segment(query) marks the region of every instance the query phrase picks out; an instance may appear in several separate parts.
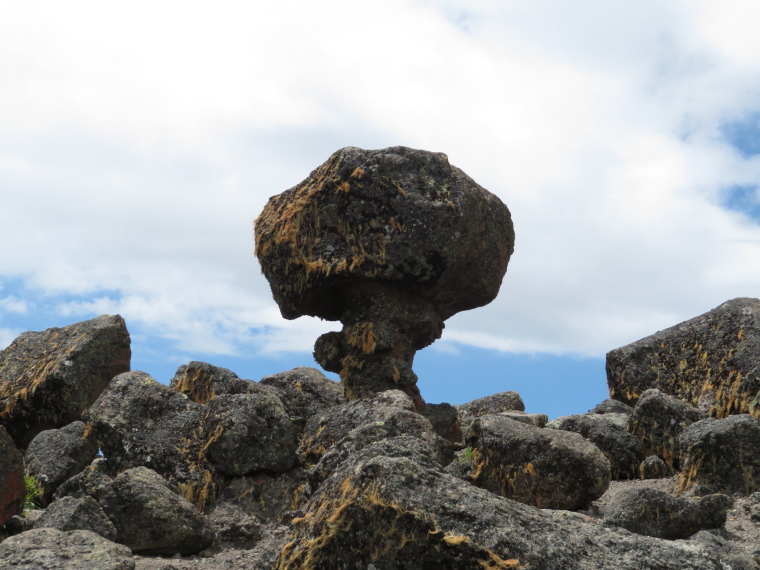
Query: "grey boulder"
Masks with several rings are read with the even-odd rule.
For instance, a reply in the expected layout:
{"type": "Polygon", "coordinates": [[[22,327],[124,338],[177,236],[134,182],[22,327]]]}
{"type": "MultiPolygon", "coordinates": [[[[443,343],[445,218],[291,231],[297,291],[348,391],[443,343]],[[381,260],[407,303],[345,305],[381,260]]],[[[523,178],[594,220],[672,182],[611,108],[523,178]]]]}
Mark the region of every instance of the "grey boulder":
{"type": "Polygon", "coordinates": [[[111,541],[115,541],[117,532],[115,527],[95,500],[91,497],[87,496],[82,498],[64,497],[54,502],[47,507],[40,518],[34,524],[34,528],[55,528],[62,531],[77,530],[86,530],[94,532],[111,541]]]}

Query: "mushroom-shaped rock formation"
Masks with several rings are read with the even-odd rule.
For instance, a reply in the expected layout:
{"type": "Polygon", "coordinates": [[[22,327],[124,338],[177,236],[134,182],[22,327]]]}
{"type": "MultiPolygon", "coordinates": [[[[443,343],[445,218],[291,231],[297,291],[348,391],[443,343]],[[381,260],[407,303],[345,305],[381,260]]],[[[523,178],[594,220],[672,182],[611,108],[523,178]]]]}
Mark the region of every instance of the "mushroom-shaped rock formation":
{"type": "Polygon", "coordinates": [[[514,247],[514,231],[508,207],[459,169],[450,165],[446,155],[396,146],[378,151],[347,147],[336,152],[299,185],[271,198],[255,223],[256,254],[284,318],[293,319],[306,315],[342,322],[343,330],[322,335],[315,344],[314,358],[327,370],[340,373],[347,399],[354,399],[389,389],[401,389],[411,396],[419,408],[423,405],[412,367],[415,352],[440,338],[445,320],[458,312],[486,305],[496,297],[514,247]]]}

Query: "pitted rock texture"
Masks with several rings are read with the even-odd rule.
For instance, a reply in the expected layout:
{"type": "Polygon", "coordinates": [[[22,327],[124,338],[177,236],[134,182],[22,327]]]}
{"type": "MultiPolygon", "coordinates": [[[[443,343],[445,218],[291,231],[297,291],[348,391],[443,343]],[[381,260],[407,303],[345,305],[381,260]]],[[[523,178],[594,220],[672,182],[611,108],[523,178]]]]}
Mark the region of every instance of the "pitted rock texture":
{"type": "Polygon", "coordinates": [[[96,439],[85,434],[85,423],[77,421],[59,429],[41,431],[32,441],[27,449],[25,455],[26,472],[34,477],[42,491],[39,498],[42,505],[47,505],[52,499],[55,492],[62,483],[80,472],[91,463],[98,453],[98,443],[96,439]]]}
{"type": "Polygon", "coordinates": [[[680,466],[680,449],[678,436],[688,425],[705,418],[705,414],[698,409],[690,406],[677,398],[663,393],[657,389],[650,389],[643,394],[635,406],[632,414],[628,417],[627,430],[639,440],[644,456],[656,455],[665,461],[669,468],[677,470],[680,466]]]}
{"type": "Polygon", "coordinates": [[[15,339],[11,345],[0,353],[0,425],[4,425],[20,449],[24,449],[37,433],[46,429],[58,428],[80,419],[82,412],[98,398],[113,377],[130,369],[130,337],[124,321],[120,316],[102,315],[94,319],[59,328],[53,328],[40,332],[26,332],[15,339]]]}
{"type": "Polygon", "coordinates": [[[94,532],[111,541],[116,541],[117,532],[115,527],[95,500],[91,497],[86,496],[81,498],[69,497],[64,497],[51,504],[34,524],[34,528],[55,528],[62,531],[77,530],[86,530],[94,532]]]}
{"type": "Polygon", "coordinates": [[[680,490],[685,491],[698,486],[700,491],[736,493],[748,495],[760,489],[760,420],[746,414],[740,414],[721,419],[707,419],[691,424],[678,437],[682,455],[682,468],[680,476],[680,490]]]}
{"type": "Polygon", "coordinates": [[[411,366],[415,352],[439,339],[446,319],[458,312],[486,305],[496,297],[514,247],[514,232],[509,211],[501,201],[448,162],[446,155],[400,147],[369,151],[347,146],[334,154],[299,185],[270,199],[255,223],[256,254],[284,318],[292,319],[305,315],[342,321],[343,331],[324,335],[315,344],[315,358],[327,370],[340,373],[349,400],[396,387],[406,391],[420,408],[422,401],[411,366]]]}
{"type": "Polygon", "coordinates": [[[471,424],[465,440],[471,451],[471,473],[468,478],[475,485],[511,499],[541,508],[576,510],[583,508],[602,495],[609,485],[611,474],[609,461],[598,448],[579,434],[560,430],[540,428],[512,420],[497,414],[483,416],[471,424]]]}
{"type": "Polygon", "coordinates": [[[506,391],[481,398],[462,404],[454,406],[458,412],[462,429],[465,430],[471,422],[479,417],[484,415],[510,411],[524,412],[525,408],[524,403],[518,392],[514,391],[506,391]]]}
{"type": "Polygon", "coordinates": [[[738,298],[727,302],[707,313],[623,347],[610,351],[607,355],[607,377],[611,397],[633,405],[647,389],[656,388],[705,411],[709,416],[722,418],[732,414],[748,413],[760,418],[760,299],[738,298]]]}
{"type": "Polygon", "coordinates": [[[22,513],[26,491],[24,479],[24,461],[22,455],[5,429],[0,425],[0,527],[6,524],[13,516],[22,513]]]}
{"type": "Polygon", "coordinates": [[[619,493],[607,504],[603,523],[609,526],[617,526],[639,534],[668,539],[687,538],[701,530],[722,528],[727,518],[727,512],[733,503],[727,495],[715,494],[691,500],[678,497],[666,492],[647,488],[638,488],[619,493]]]}
{"type": "Polygon", "coordinates": [[[135,564],[132,553],[128,547],[112,542],[91,531],[83,530],[76,530],[64,532],[53,528],[41,528],[31,530],[9,538],[0,543],[0,568],[19,570],[134,570],[135,564]]]}
{"type": "Polygon", "coordinates": [[[256,383],[249,380],[240,379],[233,371],[204,362],[192,361],[186,365],[180,365],[170,383],[170,388],[182,393],[195,402],[201,404],[206,404],[216,396],[227,394],[240,394],[257,392],[262,390],[256,383]]]}

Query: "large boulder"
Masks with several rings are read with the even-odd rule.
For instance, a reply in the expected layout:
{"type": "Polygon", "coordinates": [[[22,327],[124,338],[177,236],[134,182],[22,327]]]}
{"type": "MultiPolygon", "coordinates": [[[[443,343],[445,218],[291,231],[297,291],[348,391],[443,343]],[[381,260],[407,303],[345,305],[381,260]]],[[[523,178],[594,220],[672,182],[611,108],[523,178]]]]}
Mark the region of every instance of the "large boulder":
{"type": "Polygon", "coordinates": [[[533,570],[712,570],[723,568],[721,555],[702,545],[667,541],[602,527],[590,517],[565,511],[540,510],[500,497],[436,470],[424,467],[408,457],[376,455],[336,471],[314,494],[305,507],[305,515],[294,521],[290,542],[283,547],[276,569],[369,568],[389,570],[400,568],[435,568],[455,570],[470,568],[529,568],[533,570]]]}
{"type": "Polygon", "coordinates": [[[677,398],[667,395],[656,389],[649,389],[641,396],[628,420],[627,430],[639,440],[644,456],[656,455],[665,461],[669,468],[677,470],[680,466],[680,451],[678,436],[688,425],[705,418],[705,413],[685,403],[677,398]]]}
{"type": "Polygon", "coordinates": [[[471,451],[471,480],[475,485],[511,499],[541,508],[565,509],[574,510],[583,508],[603,494],[610,483],[610,463],[599,449],[579,434],[565,431],[541,428],[518,422],[497,414],[483,416],[472,423],[466,437],[466,442],[471,451]]]}
{"type": "Polygon", "coordinates": [[[130,337],[123,319],[119,316],[102,315],[94,319],[59,328],[53,328],[40,332],[27,332],[22,334],[7,348],[0,352],[0,425],[4,425],[20,449],[24,449],[37,433],[45,429],[58,428],[80,419],[82,412],[95,402],[113,377],[130,369],[130,337]]]}
{"type": "Polygon", "coordinates": [[[26,472],[34,477],[41,489],[40,500],[43,506],[47,505],[52,499],[55,492],[61,484],[87,467],[96,456],[98,452],[98,443],[96,439],[85,433],[85,423],[78,421],[58,429],[41,431],[30,443],[25,454],[26,472]]]}
{"type": "Polygon", "coordinates": [[[329,379],[318,370],[308,367],[297,367],[291,370],[267,376],[261,379],[259,384],[274,391],[279,397],[287,412],[299,431],[303,431],[307,421],[314,415],[325,412],[332,407],[345,402],[342,386],[337,382],[329,379]]]}
{"type": "Polygon", "coordinates": [[[639,475],[639,465],[644,458],[639,441],[624,428],[629,417],[623,413],[615,413],[591,414],[565,416],[556,419],[548,423],[547,427],[578,433],[598,447],[604,454],[610,462],[612,479],[636,479],[639,475]]]}
{"type": "Polygon", "coordinates": [[[678,439],[682,455],[682,471],[680,477],[680,490],[685,491],[699,485],[699,493],[704,491],[749,494],[760,489],[760,421],[746,414],[719,419],[707,419],[692,424],[685,429],[678,439]]]}
{"type": "Polygon", "coordinates": [[[100,506],[116,528],[116,541],[129,547],[133,552],[156,555],[188,555],[200,552],[211,544],[212,534],[204,518],[195,506],[186,501],[175,488],[154,471],[142,466],[122,472],[104,491],[100,506]]]}
{"type": "Polygon", "coordinates": [[[295,426],[288,416],[279,398],[271,393],[262,392],[255,394],[238,394],[217,396],[209,402],[209,430],[213,429],[218,435],[211,439],[206,447],[206,453],[223,474],[234,476],[244,475],[256,471],[287,471],[295,465],[297,443],[295,426]]]}
{"type": "Polygon", "coordinates": [[[634,488],[620,492],[612,498],[606,507],[603,521],[604,525],[621,527],[638,534],[667,539],[687,538],[704,529],[717,529],[723,527],[727,518],[727,511],[733,505],[731,500],[727,495],[716,494],[690,500],[675,496],[667,492],[650,488],[634,488]]]}
{"type": "Polygon", "coordinates": [[[95,500],[91,497],[86,496],[82,498],[68,497],[62,498],[51,504],[34,524],[34,528],[55,528],[62,531],[77,530],[90,530],[109,540],[116,540],[117,532],[115,527],[95,500]]]}
{"type": "Polygon", "coordinates": [[[0,425],[0,527],[4,526],[12,517],[22,512],[26,494],[26,490],[24,478],[24,464],[22,455],[5,429],[0,425]]]}
{"type": "Polygon", "coordinates": [[[732,414],[748,413],[760,418],[760,299],[737,297],[702,315],[607,353],[607,377],[611,397],[633,405],[646,390],[656,388],[701,409],[714,417],[725,417],[732,414]]]}
{"type": "Polygon", "coordinates": [[[372,151],[348,146],[338,151],[299,185],[271,198],[255,222],[256,254],[284,318],[292,319],[305,315],[340,321],[344,329],[321,336],[315,346],[315,359],[327,370],[339,373],[349,400],[389,389],[401,389],[413,398],[418,408],[423,404],[411,366],[416,351],[439,339],[446,319],[461,311],[483,306],[495,299],[514,247],[514,232],[509,210],[501,201],[448,162],[447,155],[400,147],[372,151]]]}
{"type": "Polygon", "coordinates": [[[134,570],[135,564],[131,550],[125,546],[112,542],[93,532],[85,530],[76,530],[64,532],[53,528],[40,528],[31,530],[9,538],[0,543],[0,567],[16,570],[134,570]]]}
{"type": "Polygon", "coordinates": [[[208,411],[206,406],[196,403],[183,394],[157,382],[146,373],[137,371],[121,374],[114,379],[95,404],[83,414],[107,459],[106,464],[111,475],[139,466],[146,466],[179,485],[185,497],[202,509],[215,492],[215,469],[206,458],[206,449],[210,443],[221,435],[221,430],[209,429],[205,421],[208,411]]]}

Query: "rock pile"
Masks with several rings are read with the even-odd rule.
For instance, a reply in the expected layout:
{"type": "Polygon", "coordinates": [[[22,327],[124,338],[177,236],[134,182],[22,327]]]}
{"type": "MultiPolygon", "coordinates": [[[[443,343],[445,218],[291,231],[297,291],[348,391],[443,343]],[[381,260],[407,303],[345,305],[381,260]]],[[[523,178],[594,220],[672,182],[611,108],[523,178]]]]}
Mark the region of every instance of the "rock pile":
{"type": "MultiPolygon", "coordinates": [[[[155,570],[206,568],[306,569],[356,567],[383,569],[402,568],[671,569],[759,568],[760,554],[751,543],[736,542],[723,528],[736,500],[742,505],[746,525],[760,526],[759,510],[749,497],[759,488],[760,422],[747,413],[716,419],[654,388],[643,395],[633,408],[610,399],[587,413],[546,422],[539,414],[525,414],[519,394],[506,392],[455,407],[428,405],[422,411],[405,391],[391,390],[347,402],[339,385],[312,368],[298,368],[254,382],[207,363],[193,362],[181,366],[167,387],[141,372],[117,373],[77,421],[38,433],[22,453],[0,427],[0,486],[5,539],[0,544],[0,566],[28,570],[101,568],[155,570]],[[36,478],[40,510],[24,510],[24,472],[36,478]],[[639,474],[676,476],[660,480],[668,488],[621,488],[639,474]]],[[[0,356],[12,360],[15,343],[0,356]]]]}

